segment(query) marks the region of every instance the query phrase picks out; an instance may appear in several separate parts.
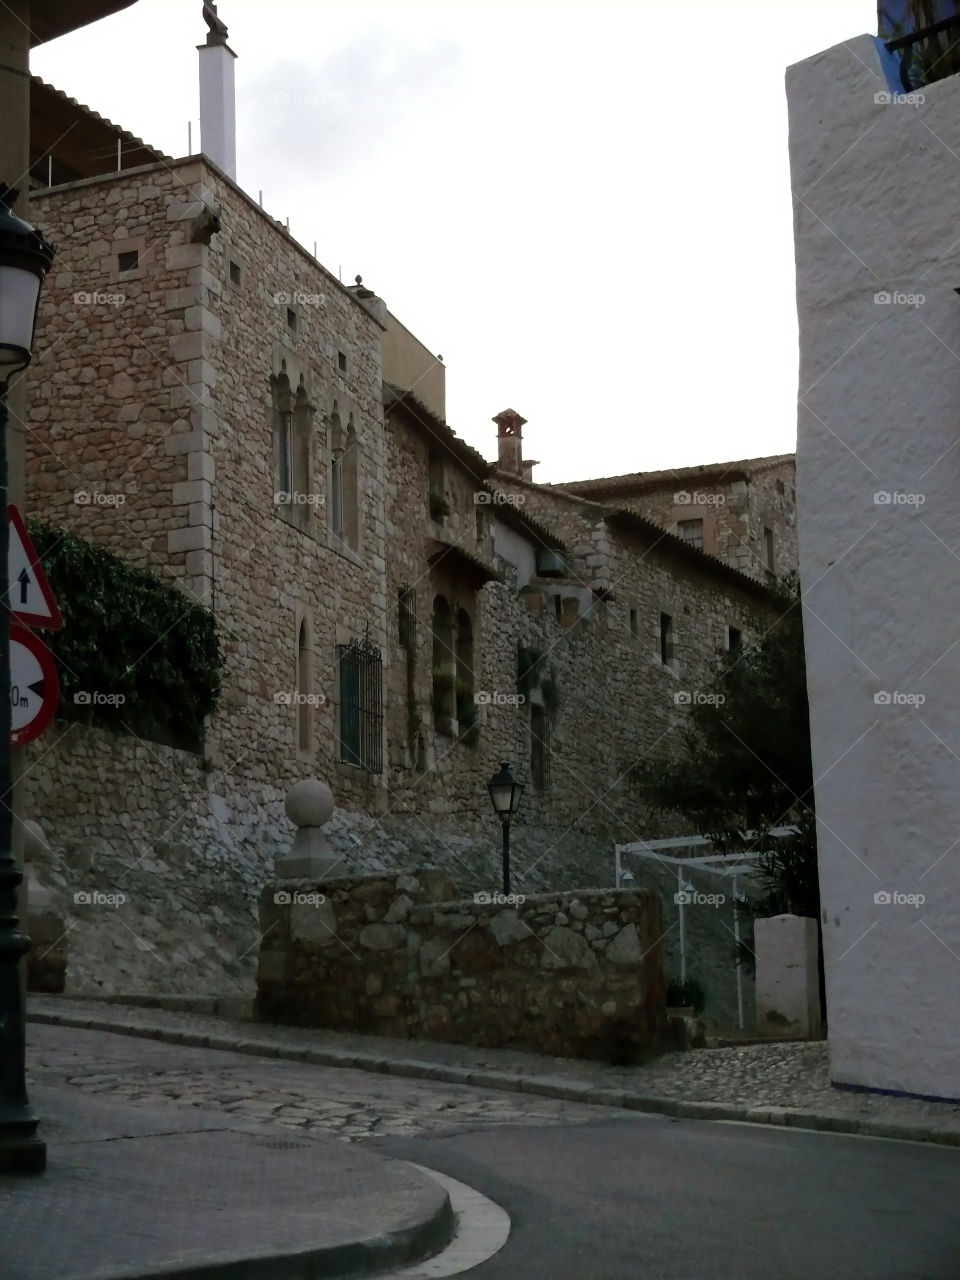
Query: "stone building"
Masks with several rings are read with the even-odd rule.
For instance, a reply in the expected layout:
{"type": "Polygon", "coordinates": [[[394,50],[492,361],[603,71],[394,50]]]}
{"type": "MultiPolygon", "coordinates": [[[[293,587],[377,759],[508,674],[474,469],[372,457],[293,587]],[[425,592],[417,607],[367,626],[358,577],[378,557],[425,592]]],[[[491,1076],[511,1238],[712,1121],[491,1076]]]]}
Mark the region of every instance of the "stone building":
{"type": "Polygon", "coordinates": [[[553,486],[585,499],[620,506],[648,517],[690,543],[761,580],[781,577],[797,568],[795,456],[779,455],[745,460],[563,483],[553,486]]]}
{"type": "MultiPolygon", "coordinates": [[[[123,934],[82,921],[75,931],[74,986],[197,988],[247,982],[256,945],[255,896],[291,835],[282,800],[293,781],[320,775],[339,801],[329,836],[347,871],[436,863],[468,890],[498,887],[499,836],[485,784],[505,759],[528,787],[513,838],[518,892],[611,884],[613,843],[660,834],[626,783],[631,765],[680,726],[691,696],[711,685],[719,654],[755,632],[774,605],[762,575],[717,531],[699,542],[665,528],[643,504],[664,490],[640,485],[607,503],[567,487],[534,485],[522,457],[522,418],[511,409],[497,415],[498,462],[490,464],[445,423],[445,368],[360,280],[346,288],[207,155],[167,159],[65,97],[38,86],[38,98],[98,137],[98,157],[120,148],[121,168],[73,153],[68,129],[47,163],[36,157],[30,217],[60,248],[42,299],[27,435],[29,510],[160,574],[215,614],[227,659],[222,698],[207,727],[202,755],[63,721],[31,749],[27,812],[41,821],[51,846],[42,879],[63,899],[92,883],[127,885],[123,934]]],[[[714,476],[746,511],[754,551],[754,514],[790,528],[789,458],[714,476]]],[[[707,918],[687,923],[690,938],[701,934],[702,968],[730,974],[714,984],[714,1016],[729,1020],[732,983],[729,937],[707,918]]],[[[650,881],[671,892],[672,871],[650,881]]]]}

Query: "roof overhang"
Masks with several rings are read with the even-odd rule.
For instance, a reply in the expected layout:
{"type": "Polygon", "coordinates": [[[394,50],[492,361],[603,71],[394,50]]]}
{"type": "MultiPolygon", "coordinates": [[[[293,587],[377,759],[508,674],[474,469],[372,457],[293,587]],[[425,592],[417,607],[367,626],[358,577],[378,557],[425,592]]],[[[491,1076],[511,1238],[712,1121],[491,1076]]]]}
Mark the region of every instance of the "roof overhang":
{"type": "Polygon", "coordinates": [[[490,581],[501,581],[500,576],[493,567],[455,543],[430,537],[426,541],[426,552],[428,563],[431,568],[441,569],[452,574],[471,588],[478,588],[490,581]]]}
{"type": "Polygon", "coordinates": [[[32,0],[30,23],[31,37],[31,47],[38,46],[132,6],[137,0],[32,0]]]}

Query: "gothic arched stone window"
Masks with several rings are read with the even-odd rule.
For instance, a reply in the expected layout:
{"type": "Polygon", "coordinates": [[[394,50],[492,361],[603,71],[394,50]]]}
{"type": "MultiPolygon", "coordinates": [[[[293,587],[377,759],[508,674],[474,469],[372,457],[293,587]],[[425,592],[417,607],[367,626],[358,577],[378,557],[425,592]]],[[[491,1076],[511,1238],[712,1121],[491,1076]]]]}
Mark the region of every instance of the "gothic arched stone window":
{"type": "Polygon", "coordinates": [[[294,403],[284,361],[281,374],[271,378],[273,443],[274,451],[274,482],[275,502],[282,508],[289,502],[293,487],[293,435],[294,403]]]}
{"type": "Polygon", "coordinates": [[[452,611],[445,597],[438,595],[434,599],[432,619],[433,651],[432,683],[434,723],[436,731],[453,734],[456,715],[456,652],[454,646],[454,624],[452,611]]]}
{"type": "Polygon", "coordinates": [[[342,476],[343,538],[352,549],[357,550],[359,545],[359,448],[352,413],[349,419],[345,437],[342,461],[342,476]]]}

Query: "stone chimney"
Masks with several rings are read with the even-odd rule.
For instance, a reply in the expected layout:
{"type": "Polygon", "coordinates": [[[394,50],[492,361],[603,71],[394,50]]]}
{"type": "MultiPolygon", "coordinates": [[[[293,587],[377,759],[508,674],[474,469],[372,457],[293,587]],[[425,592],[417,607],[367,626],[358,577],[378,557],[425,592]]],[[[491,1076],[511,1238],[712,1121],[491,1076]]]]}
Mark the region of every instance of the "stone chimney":
{"type": "Polygon", "coordinates": [[[227,27],[218,16],[216,0],[203,0],[203,15],[209,29],[205,44],[199,46],[201,148],[203,153],[232,179],[236,182],[236,155],[235,54],[226,43],[227,27]]]}
{"type": "Polygon", "coordinates": [[[524,478],[524,465],[522,457],[522,426],[528,421],[511,409],[507,409],[491,419],[498,427],[498,470],[507,474],[524,478]]]}

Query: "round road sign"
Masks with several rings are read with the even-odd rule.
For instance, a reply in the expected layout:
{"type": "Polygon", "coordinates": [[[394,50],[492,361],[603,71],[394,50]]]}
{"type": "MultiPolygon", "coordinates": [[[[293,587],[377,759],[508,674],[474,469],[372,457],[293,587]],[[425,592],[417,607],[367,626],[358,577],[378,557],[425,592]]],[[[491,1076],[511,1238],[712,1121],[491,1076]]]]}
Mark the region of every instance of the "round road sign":
{"type": "Polygon", "coordinates": [[[53,719],[59,700],[59,685],[55,663],[50,652],[37,636],[21,627],[12,625],[10,629],[10,663],[11,747],[20,747],[38,737],[53,719]]]}

